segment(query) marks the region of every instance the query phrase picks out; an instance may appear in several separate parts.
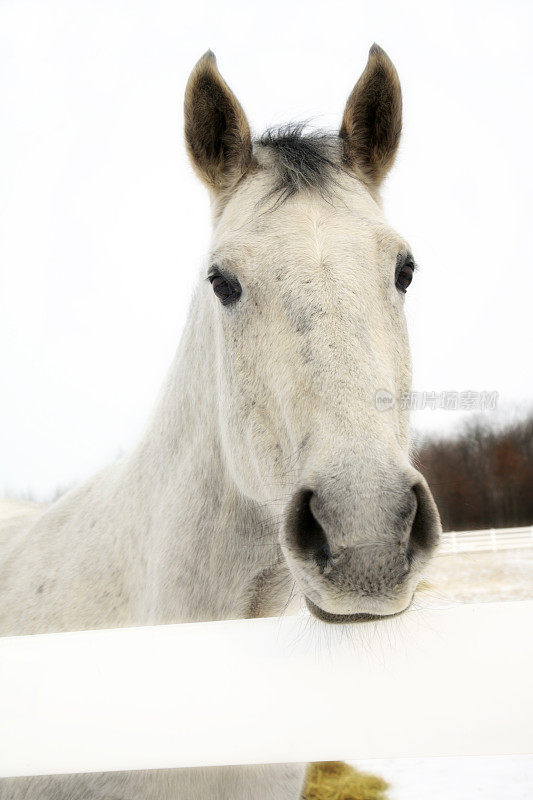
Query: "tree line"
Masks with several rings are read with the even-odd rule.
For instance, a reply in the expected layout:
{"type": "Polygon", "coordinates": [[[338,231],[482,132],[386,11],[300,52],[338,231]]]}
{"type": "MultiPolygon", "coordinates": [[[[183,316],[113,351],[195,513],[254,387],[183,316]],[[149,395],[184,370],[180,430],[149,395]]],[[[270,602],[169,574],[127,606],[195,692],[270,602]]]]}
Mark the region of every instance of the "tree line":
{"type": "Polygon", "coordinates": [[[533,525],[533,412],[525,418],[505,425],[494,426],[479,418],[470,423],[457,434],[447,437],[426,437],[419,443],[415,457],[415,463],[426,478],[439,508],[444,530],[469,530],[533,525]]]}

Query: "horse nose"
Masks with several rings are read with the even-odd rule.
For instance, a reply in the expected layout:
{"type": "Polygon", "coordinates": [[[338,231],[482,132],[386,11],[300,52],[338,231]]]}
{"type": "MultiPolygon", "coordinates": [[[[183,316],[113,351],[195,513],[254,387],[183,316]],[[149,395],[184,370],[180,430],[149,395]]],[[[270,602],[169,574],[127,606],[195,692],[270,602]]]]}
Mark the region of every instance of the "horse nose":
{"type": "MultiPolygon", "coordinates": [[[[380,540],[385,543],[397,541],[410,564],[416,559],[420,561],[429,558],[437,546],[439,538],[439,530],[435,523],[436,508],[430,492],[422,476],[407,489],[396,504],[397,508],[391,511],[391,517],[394,521],[389,531],[381,532],[380,540]]],[[[322,573],[336,551],[336,531],[328,530],[328,526],[322,524],[317,517],[316,508],[324,505],[323,498],[319,501],[316,493],[307,487],[296,492],[291,503],[286,526],[287,543],[293,553],[308,561],[313,561],[322,573]]],[[[353,529],[348,537],[343,537],[344,546],[357,548],[358,544],[364,544],[364,539],[359,543],[357,533],[357,519],[353,519],[353,529]]],[[[394,491],[394,496],[398,498],[398,493],[394,491]]],[[[379,546],[374,552],[379,553],[379,546]]]]}

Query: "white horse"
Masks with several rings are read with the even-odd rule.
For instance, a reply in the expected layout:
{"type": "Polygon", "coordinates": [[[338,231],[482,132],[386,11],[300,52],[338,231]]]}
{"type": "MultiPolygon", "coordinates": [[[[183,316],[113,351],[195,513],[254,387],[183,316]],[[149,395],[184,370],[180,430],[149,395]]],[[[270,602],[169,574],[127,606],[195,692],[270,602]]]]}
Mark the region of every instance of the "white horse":
{"type": "MultiPolygon", "coordinates": [[[[385,410],[375,404],[381,390],[397,398],[410,389],[410,360],[404,312],[404,294],[413,277],[414,261],[407,244],[385,221],[379,202],[379,185],[394,161],[401,130],[401,93],[397,73],[384,51],[374,44],[364,71],[348,99],[339,134],[306,133],[293,125],[253,141],[244,111],[217,70],[214,54],[207,52],[192,71],[185,96],[185,136],[192,163],[212,197],[213,233],[209,258],[203,269],[179,349],[150,422],[134,451],[49,506],[14,516],[2,533],[0,633],[4,635],[278,615],[282,613],[294,592],[305,600],[312,614],[326,622],[346,622],[397,614],[409,607],[420,573],[436,546],[441,524],[426,481],[409,461],[408,414],[400,402],[385,410]]],[[[8,780],[0,781],[1,800],[77,800],[99,798],[144,800],[294,800],[300,796],[304,765],[274,765],[258,767],[140,772],[8,780]]]]}

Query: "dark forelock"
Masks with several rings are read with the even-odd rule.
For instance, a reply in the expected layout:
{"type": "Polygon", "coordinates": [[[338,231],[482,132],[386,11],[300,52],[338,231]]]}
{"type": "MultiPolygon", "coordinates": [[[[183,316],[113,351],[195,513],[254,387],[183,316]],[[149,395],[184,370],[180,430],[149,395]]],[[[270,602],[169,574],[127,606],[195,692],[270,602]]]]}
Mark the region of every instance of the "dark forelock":
{"type": "Polygon", "coordinates": [[[272,195],[278,195],[278,202],[282,202],[302,190],[316,190],[323,194],[328,194],[335,181],[335,175],[342,169],[340,140],[337,135],[322,131],[305,131],[305,124],[300,123],[267,130],[255,144],[259,147],[268,149],[274,156],[274,166],[276,174],[272,195]]]}

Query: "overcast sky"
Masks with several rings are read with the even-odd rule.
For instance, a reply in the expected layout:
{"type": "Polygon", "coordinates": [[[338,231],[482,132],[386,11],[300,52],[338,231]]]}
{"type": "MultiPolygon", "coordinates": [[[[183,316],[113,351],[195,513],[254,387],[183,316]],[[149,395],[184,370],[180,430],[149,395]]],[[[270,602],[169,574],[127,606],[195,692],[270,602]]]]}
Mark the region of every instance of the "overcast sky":
{"type": "MultiPolygon", "coordinates": [[[[391,224],[409,240],[420,267],[406,302],[414,365],[414,389],[421,391],[498,391],[502,405],[522,406],[533,401],[531,360],[533,272],[531,268],[532,171],[531,2],[286,2],[176,2],[1,0],[0,5],[0,491],[45,496],[88,475],[135,443],[176,349],[193,286],[207,248],[209,229],[208,198],[189,167],[182,141],[182,96],[190,69],[208,46],[216,52],[220,70],[240,99],[256,132],[273,123],[310,118],[323,127],[337,127],[347,96],[365,64],[373,40],[385,47],[398,68],[404,92],[404,133],[398,160],[384,191],[385,210],[391,224]]],[[[460,413],[427,410],[414,415],[418,428],[445,430],[457,423],[460,413]]]]}

